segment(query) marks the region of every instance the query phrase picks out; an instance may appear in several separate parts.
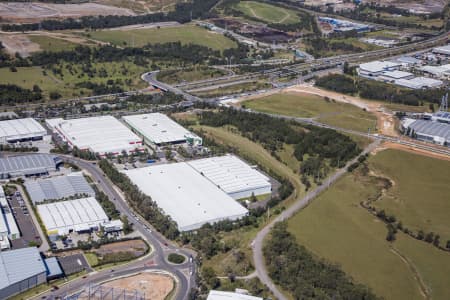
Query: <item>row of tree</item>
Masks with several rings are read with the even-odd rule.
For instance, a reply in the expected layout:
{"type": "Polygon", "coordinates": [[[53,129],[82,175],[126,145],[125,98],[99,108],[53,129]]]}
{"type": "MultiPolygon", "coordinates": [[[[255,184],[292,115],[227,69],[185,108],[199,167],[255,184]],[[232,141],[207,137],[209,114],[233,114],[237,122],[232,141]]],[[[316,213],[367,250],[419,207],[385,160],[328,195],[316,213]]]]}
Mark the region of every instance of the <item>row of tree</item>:
{"type": "Polygon", "coordinates": [[[357,94],[363,98],[416,106],[422,105],[426,102],[435,103],[440,103],[442,97],[447,91],[445,88],[420,90],[412,90],[404,88],[400,88],[392,84],[371,80],[359,78],[357,79],[344,75],[338,74],[332,74],[323,77],[317,78],[315,84],[326,89],[350,95],[357,94]]]}
{"type": "Polygon", "coordinates": [[[12,84],[0,84],[0,105],[11,105],[30,102],[38,101],[42,99],[43,97],[42,93],[40,89],[34,89],[32,90],[20,87],[16,85],[12,84]]]}

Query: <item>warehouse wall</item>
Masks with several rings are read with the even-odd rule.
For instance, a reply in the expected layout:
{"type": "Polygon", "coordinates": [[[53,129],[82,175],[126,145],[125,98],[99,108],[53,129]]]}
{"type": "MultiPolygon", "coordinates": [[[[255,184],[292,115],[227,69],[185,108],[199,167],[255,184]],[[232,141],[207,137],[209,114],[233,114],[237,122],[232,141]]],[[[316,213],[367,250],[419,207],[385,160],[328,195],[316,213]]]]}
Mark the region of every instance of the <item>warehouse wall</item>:
{"type": "Polygon", "coordinates": [[[22,281],[9,286],[1,290],[0,291],[0,299],[6,299],[12,296],[25,291],[38,285],[42,284],[46,282],[46,273],[44,272],[29,278],[22,281]]]}
{"type": "Polygon", "coordinates": [[[240,191],[233,193],[229,193],[228,195],[235,199],[235,200],[240,199],[251,197],[252,193],[256,196],[260,195],[269,194],[271,193],[271,187],[269,184],[268,186],[255,189],[252,189],[240,191]]]}

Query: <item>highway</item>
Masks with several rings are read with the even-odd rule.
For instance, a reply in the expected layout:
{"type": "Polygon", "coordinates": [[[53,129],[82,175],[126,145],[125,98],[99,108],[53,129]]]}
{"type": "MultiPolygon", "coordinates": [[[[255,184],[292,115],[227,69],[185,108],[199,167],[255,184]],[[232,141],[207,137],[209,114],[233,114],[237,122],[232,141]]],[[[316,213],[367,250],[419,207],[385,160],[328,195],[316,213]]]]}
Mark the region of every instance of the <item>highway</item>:
{"type": "Polygon", "coordinates": [[[85,278],[80,278],[62,286],[57,291],[50,291],[35,298],[36,299],[44,296],[48,299],[60,298],[83,289],[89,283],[96,283],[110,279],[115,276],[130,274],[141,271],[153,269],[166,271],[176,277],[177,285],[177,290],[175,299],[180,300],[187,299],[191,288],[195,286],[196,269],[193,260],[189,259],[191,256],[195,256],[195,252],[187,249],[180,248],[157,232],[153,227],[131,211],[123,196],[118,191],[95,162],[86,161],[66,155],[59,155],[65,162],[73,164],[86,171],[109,198],[114,203],[121,214],[126,215],[133,226],[152,247],[154,253],[142,260],[138,260],[131,263],[115,267],[113,272],[106,270],[99,272],[91,273],[85,278]],[[174,265],[167,262],[166,259],[167,255],[173,252],[184,255],[188,258],[186,262],[180,265],[174,265]]]}

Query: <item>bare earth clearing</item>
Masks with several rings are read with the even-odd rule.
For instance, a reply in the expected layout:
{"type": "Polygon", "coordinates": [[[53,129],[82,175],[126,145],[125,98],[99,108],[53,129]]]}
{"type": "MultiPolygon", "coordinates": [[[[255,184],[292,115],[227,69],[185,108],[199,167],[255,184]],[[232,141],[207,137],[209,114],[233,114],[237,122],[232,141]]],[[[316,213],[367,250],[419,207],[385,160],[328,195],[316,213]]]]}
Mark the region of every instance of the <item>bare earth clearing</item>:
{"type": "Polygon", "coordinates": [[[129,9],[103,5],[94,3],[70,4],[55,4],[51,3],[29,2],[24,3],[18,2],[7,2],[9,3],[2,2],[0,5],[0,15],[4,21],[17,22],[15,23],[26,22],[35,22],[45,19],[74,18],[78,18],[84,16],[107,15],[134,15],[135,13],[129,9]]]}
{"type": "Polygon", "coordinates": [[[174,287],[174,281],[170,276],[162,274],[148,273],[148,272],[132,276],[110,281],[103,284],[102,286],[107,287],[113,287],[116,289],[125,289],[129,291],[136,290],[140,293],[145,295],[145,299],[158,300],[163,300],[167,297],[174,287]]]}
{"type": "Polygon", "coordinates": [[[39,44],[32,42],[26,35],[20,34],[8,35],[10,34],[4,34],[0,36],[0,40],[5,49],[9,54],[14,55],[17,51],[22,57],[26,57],[30,55],[30,53],[35,52],[41,50],[39,44]]]}

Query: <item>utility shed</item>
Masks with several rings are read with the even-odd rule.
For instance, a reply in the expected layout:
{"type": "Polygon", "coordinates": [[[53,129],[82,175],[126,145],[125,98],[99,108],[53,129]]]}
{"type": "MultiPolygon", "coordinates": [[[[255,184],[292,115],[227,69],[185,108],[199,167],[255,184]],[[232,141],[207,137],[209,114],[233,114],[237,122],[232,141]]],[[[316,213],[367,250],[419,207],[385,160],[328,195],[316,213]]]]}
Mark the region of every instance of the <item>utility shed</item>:
{"type": "Polygon", "coordinates": [[[77,195],[95,196],[95,192],[86,180],[81,172],[76,172],[68,175],[61,176],[44,179],[28,180],[25,182],[25,186],[33,203],[39,203],[48,200],[55,200],[77,195]]]}
{"type": "Polygon", "coordinates": [[[15,250],[0,252],[0,299],[6,299],[21,292],[23,292],[38,285],[46,282],[47,276],[47,271],[44,261],[36,247],[29,247],[15,250]]]}
{"type": "Polygon", "coordinates": [[[16,119],[10,120],[0,121],[0,143],[10,143],[27,141],[34,140],[39,140],[43,138],[47,133],[45,129],[35,120],[31,118],[27,118],[23,119],[16,119]]]}
{"type": "Polygon", "coordinates": [[[131,115],[122,117],[125,122],[136,132],[145,139],[149,143],[158,145],[165,144],[172,144],[189,143],[195,145],[202,145],[202,139],[186,129],[165,115],[160,113],[152,113],[150,114],[131,115]]]}
{"type": "Polygon", "coordinates": [[[103,156],[107,154],[117,155],[123,152],[131,153],[142,150],[142,143],[141,139],[117,119],[111,116],[94,117],[66,120],[60,118],[54,119],[46,119],[47,126],[62,138],[71,147],[76,147],[79,149],[93,152],[103,156]]]}
{"type": "Polygon", "coordinates": [[[30,176],[35,176],[40,175],[47,174],[52,171],[56,171],[58,166],[63,162],[59,157],[53,155],[43,154],[31,154],[29,155],[25,155],[10,157],[0,158],[0,179],[7,179],[11,177],[30,176]]]}
{"type": "Polygon", "coordinates": [[[213,223],[224,220],[236,220],[247,215],[248,210],[242,206],[236,201],[186,163],[176,163],[152,166],[125,171],[124,172],[141,191],[152,198],[162,210],[176,222],[180,231],[188,231],[197,229],[207,223],[213,223]]]}
{"type": "Polygon", "coordinates": [[[56,257],[45,258],[45,263],[47,271],[47,278],[50,279],[48,280],[53,279],[63,276],[64,274],[58,261],[56,257]]]}
{"type": "Polygon", "coordinates": [[[48,204],[43,204],[37,205],[37,210],[46,229],[48,235],[66,235],[73,231],[78,232],[82,232],[97,229],[104,223],[108,222],[109,220],[103,209],[94,197],[80,199],[56,202],[48,204]]]}
{"type": "Polygon", "coordinates": [[[253,194],[256,195],[271,194],[271,186],[270,179],[235,156],[233,155],[224,155],[226,156],[214,157],[189,161],[188,164],[219,188],[235,199],[240,199],[249,197],[253,194]]]}

